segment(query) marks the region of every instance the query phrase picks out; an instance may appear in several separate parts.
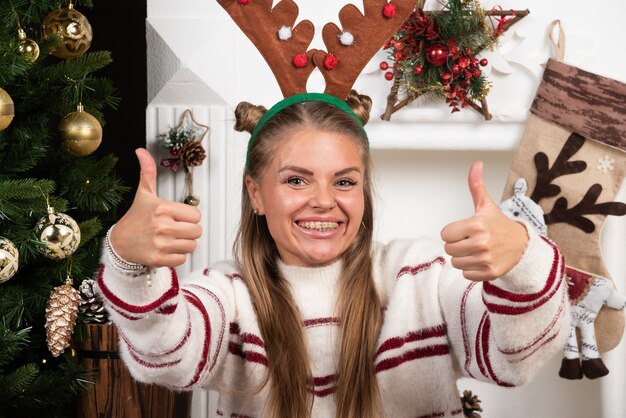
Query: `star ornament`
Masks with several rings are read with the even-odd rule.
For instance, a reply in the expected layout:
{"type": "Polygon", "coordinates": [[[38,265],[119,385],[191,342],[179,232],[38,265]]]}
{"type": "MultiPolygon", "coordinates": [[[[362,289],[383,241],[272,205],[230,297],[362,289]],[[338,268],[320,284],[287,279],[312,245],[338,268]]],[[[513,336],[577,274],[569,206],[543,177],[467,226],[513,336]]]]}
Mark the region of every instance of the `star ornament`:
{"type": "Polygon", "coordinates": [[[422,10],[426,0],[420,0],[412,14],[385,46],[390,63],[384,61],[380,65],[381,70],[386,71],[385,78],[393,81],[387,100],[386,112],[380,117],[388,122],[392,114],[409,104],[422,95],[433,94],[444,99],[454,113],[468,107],[472,108],[481,114],[486,121],[491,119],[486,100],[491,84],[481,70],[488,64],[486,57],[481,59],[477,55],[484,49],[490,50],[494,48],[502,34],[530,13],[528,10],[503,10],[499,7],[488,10],[483,9],[477,0],[445,0],[442,10],[432,11],[422,10]]]}
{"type": "Polygon", "coordinates": [[[597,169],[601,171],[605,174],[609,172],[614,170],[614,168],[615,160],[610,157],[606,154],[603,158],[598,158],[597,163],[597,169]]]}

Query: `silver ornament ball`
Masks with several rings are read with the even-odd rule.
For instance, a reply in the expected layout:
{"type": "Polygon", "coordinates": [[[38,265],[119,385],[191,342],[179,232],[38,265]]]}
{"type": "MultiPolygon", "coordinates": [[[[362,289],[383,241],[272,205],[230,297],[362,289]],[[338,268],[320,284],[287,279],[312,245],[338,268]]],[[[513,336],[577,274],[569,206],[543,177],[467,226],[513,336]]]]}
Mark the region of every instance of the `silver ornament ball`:
{"type": "Polygon", "coordinates": [[[0,236],[0,283],[4,283],[13,277],[18,270],[19,262],[19,253],[17,247],[9,239],[0,236]]]}
{"type": "Polygon", "coordinates": [[[51,259],[60,260],[65,258],[73,254],[77,248],[80,242],[81,236],[80,230],[75,220],[66,214],[56,212],[53,208],[49,207],[48,214],[40,219],[35,228],[35,234],[38,239],[46,245],[42,250],[43,255],[51,259]]]}

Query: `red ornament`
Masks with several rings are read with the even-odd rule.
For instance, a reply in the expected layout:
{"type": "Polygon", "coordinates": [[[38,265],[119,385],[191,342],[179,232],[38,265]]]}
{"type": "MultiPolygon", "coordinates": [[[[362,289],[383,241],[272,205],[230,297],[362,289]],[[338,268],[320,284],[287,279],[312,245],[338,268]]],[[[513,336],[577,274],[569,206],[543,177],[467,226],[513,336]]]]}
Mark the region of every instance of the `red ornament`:
{"type": "Polygon", "coordinates": [[[250,3],[252,1],[250,0],[238,0],[239,4],[244,5],[246,5],[250,3]]]}
{"type": "Polygon", "coordinates": [[[327,54],[324,60],[324,67],[328,70],[332,70],[337,66],[338,62],[338,61],[337,57],[332,54],[327,54]]]}
{"type": "Polygon", "coordinates": [[[413,68],[413,73],[416,75],[420,75],[423,71],[423,67],[420,65],[418,65],[413,68]]]}
{"type": "Polygon", "coordinates": [[[304,54],[297,54],[293,59],[292,61],[294,66],[298,68],[301,68],[305,67],[308,63],[308,59],[306,55],[304,54]]]}
{"type": "Polygon", "coordinates": [[[453,65],[452,70],[453,75],[458,76],[460,74],[461,70],[458,64],[454,64],[456,65],[453,65]]]}
{"type": "Polygon", "coordinates": [[[450,46],[449,51],[449,55],[454,59],[458,57],[460,53],[460,51],[458,47],[453,45],[454,46],[450,46]]]}
{"type": "Polygon", "coordinates": [[[477,68],[472,72],[472,76],[475,78],[479,78],[481,76],[482,72],[479,68],[477,68]]]}
{"type": "Polygon", "coordinates": [[[384,61],[379,64],[379,68],[384,71],[388,69],[389,68],[389,64],[386,62],[384,61]]]}
{"type": "Polygon", "coordinates": [[[458,60],[458,64],[460,68],[464,69],[468,67],[469,66],[471,62],[469,58],[466,56],[461,56],[458,60]]]}
{"type": "Polygon", "coordinates": [[[473,51],[469,48],[465,48],[465,54],[469,56],[473,55],[473,51]]]}
{"type": "Polygon", "coordinates": [[[389,71],[387,72],[386,72],[384,76],[386,80],[391,80],[395,77],[394,76],[393,72],[389,71]]]}
{"type": "Polygon", "coordinates": [[[427,61],[436,66],[440,66],[446,63],[449,49],[445,45],[441,44],[436,44],[431,46],[426,49],[426,57],[427,61]]]}
{"type": "Polygon", "coordinates": [[[483,67],[488,65],[488,60],[485,58],[484,58],[480,60],[480,65],[483,66],[483,67]]]}
{"type": "Polygon", "coordinates": [[[442,75],[442,79],[445,81],[449,81],[451,79],[452,75],[451,73],[446,71],[442,75]]]}
{"type": "Polygon", "coordinates": [[[387,19],[393,18],[396,14],[396,6],[395,4],[390,2],[386,4],[383,8],[383,14],[387,19]]]}
{"type": "Polygon", "coordinates": [[[401,61],[404,56],[405,55],[401,52],[396,52],[394,56],[396,61],[401,61]]]}

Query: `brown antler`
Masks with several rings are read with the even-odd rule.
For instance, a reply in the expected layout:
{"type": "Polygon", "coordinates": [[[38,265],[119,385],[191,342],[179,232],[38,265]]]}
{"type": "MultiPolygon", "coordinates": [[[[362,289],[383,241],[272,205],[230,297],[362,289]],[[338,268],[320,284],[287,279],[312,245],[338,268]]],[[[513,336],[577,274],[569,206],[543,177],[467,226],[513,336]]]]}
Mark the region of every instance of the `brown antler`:
{"type": "Polygon", "coordinates": [[[314,56],[314,63],[321,71],[326,82],[325,93],[345,99],[359,74],[373,56],[391,37],[406,20],[416,5],[416,0],[397,0],[389,2],[385,0],[364,0],[364,15],[352,4],[348,4],[339,11],[339,19],[343,28],[341,29],[332,23],[328,23],[324,26],[322,34],[328,53],[321,51],[317,51],[314,56]],[[341,44],[340,37],[345,31],[353,36],[353,43],[349,45],[341,44]],[[395,5],[395,13],[389,13],[390,4],[395,5]],[[383,9],[387,6],[387,13],[383,15],[383,9]]]}
{"type": "Polygon", "coordinates": [[[314,34],[314,26],[310,21],[304,20],[294,27],[293,26],[298,15],[298,7],[293,0],[282,0],[272,9],[272,0],[217,0],[257,48],[271,69],[279,85],[284,97],[306,92],[306,83],[314,67],[312,57],[316,50],[307,51],[314,34]],[[285,40],[280,39],[278,33],[282,26],[291,29],[291,37],[285,40]],[[297,66],[294,62],[296,55],[300,55],[297,66]]]}
{"type": "Polygon", "coordinates": [[[535,189],[531,195],[531,199],[536,202],[542,199],[556,196],[561,192],[561,188],[557,185],[551,183],[556,178],[564,175],[580,173],[586,169],[587,163],[581,160],[573,161],[568,161],[584,144],[585,138],[578,134],[572,132],[559,154],[556,158],[552,167],[549,167],[549,163],[547,155],[543,152],[539,152],[534,156],[534,160],[537,172],[537,179],[535,189]]]}

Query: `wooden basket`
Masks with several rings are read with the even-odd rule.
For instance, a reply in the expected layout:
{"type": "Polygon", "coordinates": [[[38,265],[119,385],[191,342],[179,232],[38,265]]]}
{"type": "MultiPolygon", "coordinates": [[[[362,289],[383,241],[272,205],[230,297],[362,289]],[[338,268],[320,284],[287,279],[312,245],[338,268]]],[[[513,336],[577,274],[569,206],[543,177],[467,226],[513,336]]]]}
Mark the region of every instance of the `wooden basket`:
{"type": "Polygon", "coordinates": [[[95,384],[89,392],[81,392],[77,398],[76,417],[84,418],[190,418],[192,392],[176,392],[160,386],[140,383],[133,379],[119,357],[118,350],[118,336],[117,329],[114,325],[92,324],[86,324],[82,341],[76,343],[78,355],[87,367],[95,369],[96,377],[95,384]]]}

